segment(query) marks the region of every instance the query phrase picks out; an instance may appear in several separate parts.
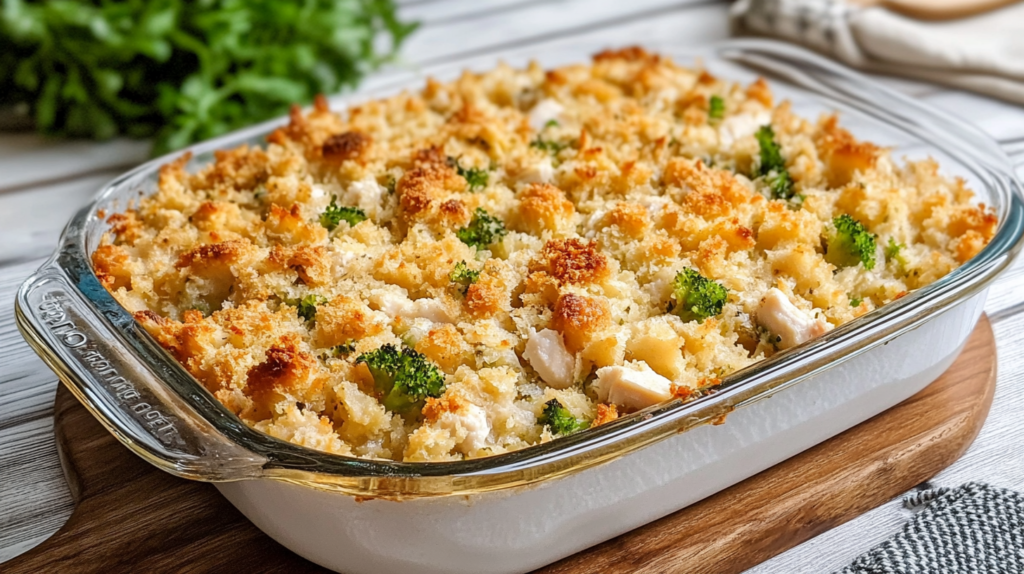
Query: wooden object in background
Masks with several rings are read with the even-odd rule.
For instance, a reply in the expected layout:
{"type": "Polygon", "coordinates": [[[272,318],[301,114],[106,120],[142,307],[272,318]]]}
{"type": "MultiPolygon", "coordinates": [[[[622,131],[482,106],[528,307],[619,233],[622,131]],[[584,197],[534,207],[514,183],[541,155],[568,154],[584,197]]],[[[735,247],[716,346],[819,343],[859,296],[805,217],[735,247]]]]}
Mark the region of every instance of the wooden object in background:
{"type": "Polygon", "coordinates": [[[856,4],[867,6],[880,6],[908,17],[923,20],[949,20],[969,17],[1016,3],[1021,0],[851,0],[856,4]]]}
{"type": "MultiPolygon", "coordinates": [[[[737,573],[885,502],[928,479],[961,456],[980,430],[992,401],[996,372],[995,342],[989,321],[983,316],[958,360],[942,377],[903,403],[801,454],[683,510],[542,569],[542,574],[625,573],[737,573]]],[[[3,565],[5,573],[72,572],[277,572],[300,573],[325,571],[284,549],[253,526],[209,485],[176,478],[149,465],[119,444],[62,386],[56,397],[55,428],[65,470],[77,506],[65,527],[39,546],[3,565]]]]}

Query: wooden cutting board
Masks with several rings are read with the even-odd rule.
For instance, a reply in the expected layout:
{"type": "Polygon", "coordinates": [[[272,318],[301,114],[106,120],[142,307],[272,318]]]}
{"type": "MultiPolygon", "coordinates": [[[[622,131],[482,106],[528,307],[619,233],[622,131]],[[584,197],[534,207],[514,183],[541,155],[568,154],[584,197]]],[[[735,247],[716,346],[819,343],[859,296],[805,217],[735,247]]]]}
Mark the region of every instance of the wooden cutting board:
{"type": "MultiPolygon", "coordinates": [[[[957,361],[939,380],[901,404],[801,454],[683,510],[540,570],[546,574],[669,572],[725,574],[739,572],[857,516],[920,484],[960,457],[978,434],[992,401],[996,371],[995,343],[989,321],[983,317],[957,361]]],[[[1,566],[6,573],[73,572],[248,572],[324,572],[320,568],[291,553],[256,529],[210,485],[179,479],[154,468],[119,444],[62,386],[56,396],[55,431],[76,509],[65,526],[41,545],[1,566]]]]}

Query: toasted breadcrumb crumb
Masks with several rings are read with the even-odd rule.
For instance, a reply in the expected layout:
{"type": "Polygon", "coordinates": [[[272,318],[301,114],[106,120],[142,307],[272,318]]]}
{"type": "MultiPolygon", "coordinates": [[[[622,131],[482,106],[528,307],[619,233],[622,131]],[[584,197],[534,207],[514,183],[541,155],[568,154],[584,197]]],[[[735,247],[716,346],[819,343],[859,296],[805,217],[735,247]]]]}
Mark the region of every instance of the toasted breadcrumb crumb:
{"type": "Polygon", "coordinates": [[[91,258],[99,280],[176,359],[225,406],[253,428],[301,445],[341,455],[407,461],[443,461],[494,455],[554,439],[537,421],[545,403],[555,399],[582,423],[598,427],[642,406],[598,402],[596,370],[629,367],[684,401],[712,391],[724,376],[781,351],[781,336],[766,327],[798,319],[817,328],[792,333],[821,333],[927,285],[976,255],[991,240],[998,222],[992,210],[976,203],[962,180],[944,177],[933,160],[897,164],[884,147],[858,140],[831,114],[810,122],[795,115],[762,78],[743,87],[635,47],[601,52],[589,63],[544,71],[537,65],[465,74],[450,83],[428,80],[425,88],[334,112],[321,97],[308,114],[293,107],[288,124],[268,135],[266,146],[217,151],[212,162],[192,173],[189,153],[160,168],[158,190],[122,213],[105,214],[110,230],[91,258]],[[444,394],[423,399],[421,411],[398,414],[383,407],[378,380],[358,357],[385,345],[415,349],[444,375],[444,394]],[[720,313],[704,320],[672,312],[674,278],[686,268],[724,287],[729,295],[720,313]],[[825,255],[836,216],[851,216],[877,239],[876,265],[835,266],[825,255]],[[468,241],[457,232],[486,214],[489,240],[468,241]],[[330,207],[356,215],[325,227],[320,216],[330,207]],[[474,271],[472,281],[453,282],[452,271],[461,263],[474,271]],[[773,182],[787,192],[787,199],[773,199],[773,182]],[[769,291],[779,305],[762,309],[769,291]],[[761,170],[762,158],[771,155],[772,168],[761,170]]]}

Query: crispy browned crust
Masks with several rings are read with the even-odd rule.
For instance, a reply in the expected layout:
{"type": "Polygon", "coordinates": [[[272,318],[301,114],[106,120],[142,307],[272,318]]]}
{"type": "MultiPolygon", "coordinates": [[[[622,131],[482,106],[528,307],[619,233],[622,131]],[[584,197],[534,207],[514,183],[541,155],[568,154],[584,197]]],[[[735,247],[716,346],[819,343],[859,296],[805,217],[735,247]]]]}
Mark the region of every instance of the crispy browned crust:
{"type": "Polygon", "coordinates": [[[820,154],[826,165],[826,176],[830,187],[841,187],[850,182],[857,171],[864,172],[871,169],[875,166],[880,148],[869,142],[862,142],[855,139],[850,132],[838,126],[838,119],[837,115],[830,115],[821,123],[816,141],[820,154]]]}
{"type": "Polygon", "coordinates": [[[646,208],[639,204],[634,202],[619,202],[615,206],[607,215],[607,220],[608,224],[617,226],[624,232],[631,237],[638,238],[642,237],[652,224],[646,208]]]}
{"type": "Polygon", "coordinates": [[[582,296],[571,293],[567,293],[558,298],[555,304],[552,322],[553,326],[562,333],[566,347],[573,353],[582,350],[595,334],[611,325],[611,314],[607,301],[603,298],[582,296]]]}
{"type": "Polygon", "coordinates": [[[885,149],[857,140],[830,115],[811,122],[796,116],[787,102],[777,103],[763,78],[743,87],[634,47],[601,52],[590,65],[467,73],[452,82],[427,81],[426,88],[332,112],[320,96],[308,112],[293,106],[288,123],[267,137],[268,146],[220,150],[206,166],[194,166],[186,153],[161,168],[156,192],[107,217],[109,232],[91,257],[98,279],[153,337],[226,407],[256,429],[301,445],[343,455],[411,461],[442,461],[502,453],[552,438],[534,421],[542,403],[557,397],[578,418],[603,425],[631,407],[595,403],[588,374],[603,368],[649,368],[672,382],[675,396],[688,401],[725,375],[775,353],[758,323],[758,305],[767,289],[779,288],[801,311],[838,326],[934,281],[984,249],[998,226],[994,211],[976,203],[963,181],[944,177],[934,161],[899,163],[885,149]],[[411,345],[445,374],[445,392],[427,401],[422,415],[388,412],[371,374],[358,357],[383,345],[411,345]],[[668,313],[674,276],[690,267],[728,288],[728,299],[721,315],[696,322],[668,313]],[[847,213],[878,235],[879,257],[874,270],[831,265],[823,254],[833,217],[847,213]],[[757,129],[770,121],[800,202],[775,201],[759,167],[757,129]],[[503,222],[508,233],[482,250],[458,239],[478,208],[503,222]],[[548,386],[541,362],[573,363],[573,377],[588,380],[582,387],[548,386]],[[331,205],[361,210],[366,221],[332,226],[322,216],[331,205]],[[526,352],[530,337],[549,328],[561,335],[540,341],[543,357],[526,352]],[[480,274],[471,285],[450,275],[461,261],[480,274]],[[899,258],[881,256],[889,239],[905,246],[899,258]],[[469,187],[465,170],[484,170],[488,180],[469,187]],[[710,118],[711,97],[723,99],[724,117],[710,118]]]}
{"type": "Polygon", "coordinates": [[[321,147],[321,153],[324,159],[331,161],[337,161],[360,160],[366,156],[372,145],[373,137],[360,131],[348,131],[343,133],[330,136],[324,142],[321,147]]]}
{"type": "Polygon", "coordinates": [[[530,184],[519,193],[519,223],[518,228],[524,231],[538,235],[546,231],[556,232],[570,222],[575,212],[575,207],[562,191],[553,185],[549,184],[530,184]]]}
{"type": "Polygon", "coordinates": [[[612,404],[606,404],[602,403],[597,405],[596,410],[596,415],[591,426],[594,427],[609,423],[619,418],[619,414],[616,405],[612,404]]]}
{"type": "Polygon", "coordinates": [[[266,351],[264,361],[253,367],[247,372],[246,387],[256,402],[267,402],[270,394],[296,391],[309,384],[311,376],[316,366],[316,359],[309,354],[299,350],[292,338],[285,338],[266,351]]]}
{"type": "Polygon", "coordinates": [[[467,355],[472,353],[472,349],[465,343],[460,333],[454,325],[446,324],[432,330],[416,344],[415,349],[431,360],[447,373],[454,373],[459,366],[464,363],[467,355]]]}
{"type": "Polygon", "coordinates": [[[546,243],[540,254],[536,267],[544,270],[559,282],[569,284],[585,284],[598,282],[606,278],[610,272],[609,264],[607,258],[601,251],[596,242],[585,242],[579,239],[573,238],[564,240],[553,240],[546,243]]]}

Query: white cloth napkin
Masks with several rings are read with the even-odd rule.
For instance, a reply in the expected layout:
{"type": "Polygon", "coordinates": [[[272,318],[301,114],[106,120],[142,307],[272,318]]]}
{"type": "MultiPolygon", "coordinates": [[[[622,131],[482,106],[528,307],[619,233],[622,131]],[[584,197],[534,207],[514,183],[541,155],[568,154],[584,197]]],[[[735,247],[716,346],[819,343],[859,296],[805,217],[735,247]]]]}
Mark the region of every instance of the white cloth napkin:
{"type": "Polygon", "coordinates": [[[861,7],[839,0],[739,0],[731,9],[731,21],[735,32],[773,36],[800,43],[839,59],[849,65],[869,71],[923,80],[974,91],[1024,105],[1024,2],[968,18],[938,22],[913,20],[880,7],[861,7]]]}

